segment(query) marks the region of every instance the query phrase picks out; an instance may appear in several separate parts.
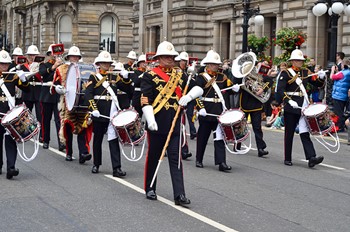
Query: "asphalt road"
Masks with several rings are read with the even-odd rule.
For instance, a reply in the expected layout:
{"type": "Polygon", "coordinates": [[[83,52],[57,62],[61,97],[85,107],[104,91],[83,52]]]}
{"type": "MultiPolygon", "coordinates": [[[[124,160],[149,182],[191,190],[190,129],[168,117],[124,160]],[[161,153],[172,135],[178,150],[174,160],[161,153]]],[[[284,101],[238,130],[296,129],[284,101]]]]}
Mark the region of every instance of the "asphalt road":
{"type": "MultiPolygon", "coordinates": [[[[311,169],[307,167],[299,136],[294,136],[293,167],[283,166],[283,131],[264,129],[264,135],[270,154],[265,158],[258,158],[255,143],[253,138],[253,149],[245,155],[227,154],[227,163],[233,167],[230,173],[220,172],[214,162],[212,140],[207,146],[203,169],[195,168],[195,158],[184,161],[184,174],[186,194],[192,203],[188,209],[174,205],[167,160],[165,158],[160,168],[157,187],[158,201],[150,201],[145,198],[143,186],[144,156],[139,162],[132,162],[122,159],[122,168],[128,173],[124,179],[113,178],[107,142],[105,137],[103,149],[103,163],[98,174],[91,174],[92,161],[80,166],[77,160],[70,162],[64,161],[65,154],[56,150],[57,138],[53,137],[49,151],[41,148],[36,159],[28,163],[18,159],[17,166],[20,170],[20,174],[12,180],[7,180],[5,166],[0,177],[0,231],[155,231],[244,231],[248,232],[313,231],[341,232],[350,231],[350,148],[344,138],[346,134],[341,134],[341,147],[337,154],[330,153],[313,139],[318,154],[325,156],[324,163],[311,169]]],[[[190,150],[195,154],[195,140],[189,140],[190,150]]],[[[29,154],[33,149],[33,142],[26,142],[26,148],[29,154]]],[[[77,157],[77,146],[75,141],[74,157],[77,157]]]]}

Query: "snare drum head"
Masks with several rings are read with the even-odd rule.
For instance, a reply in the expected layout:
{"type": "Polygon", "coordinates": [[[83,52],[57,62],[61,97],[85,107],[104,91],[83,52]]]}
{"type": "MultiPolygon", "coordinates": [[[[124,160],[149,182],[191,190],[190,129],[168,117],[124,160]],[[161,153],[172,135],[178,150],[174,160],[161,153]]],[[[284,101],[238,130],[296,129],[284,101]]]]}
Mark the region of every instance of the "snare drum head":
{"type": "Polygon", "coordinates": [[[116,127],[122,127],[136,121],[137,117],[138,117],[138,113],[136,111],[132,110],[126,110],[119,112],[112,120],[112,124],[116,127]]]}
{"type": "Polygon", "coordinates": [[[304,109],[303,114],[306,116],[312,116],[319,115],[321,113],[325,112],[327,108],[327,105],[323,104],[313,104],[311,105],[310,105],[306,108],[304,109]]]}
{"type": "Polygon", "coordinates": [[[22,105],[20,105],[15,107],[5,115],[2,119],[2,123],[6,123],[10,122],[17,117],[23,112],[24,108],[24,106],[22,105]]]}
{"type": "Polygon", "coordinates": [[[223,124],[231,124],[231,123],[239,121],[243,119],[244,118],[244,114],[243,112],[239,110],[232,109],[230,110],[229,110],[220,115],[218,119],[219,119],[219,122],[223,124]]]}

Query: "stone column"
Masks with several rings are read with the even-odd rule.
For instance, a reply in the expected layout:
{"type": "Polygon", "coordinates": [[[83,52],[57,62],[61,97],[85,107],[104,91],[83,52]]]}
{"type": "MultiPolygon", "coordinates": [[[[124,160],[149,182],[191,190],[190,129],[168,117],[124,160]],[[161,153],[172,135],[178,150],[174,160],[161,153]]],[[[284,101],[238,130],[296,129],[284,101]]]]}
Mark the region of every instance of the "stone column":
{"type": "Polygon", "coordinates": [[[230,35],[229,39],[230,37],[229,52],[229,57],[230,59],[234,59],[235,58],[235,54],[236,50],[235,51],[236,41],[235,31],[236,29],[236,20],[234,19],[233,18],[230,22],[230,35]]]}
{"type": "Polygon", "coordinates": [[[343,37],[343,20],[344,14],[342,14],[339,19],[338,21],[338,25],[337,42],[337,52],[344,52],[343,49],[343,45],[342,47],[343,43],[342,39],[343,37]]]}
{"type": "Polygon", "coordinates": [[[316,58],[315,46],[316,42],[316,16],[314,15],[313,14],[311,9],[309,9],[307,13],[307,22],[308,20],[307,27],[307,36],[306,47],[307,45],[306,55],[311,58],[316,58]]]}
{"type": "MultiPolygon", "coordinates": [[[[281,28],[282,30],[283,24],[283,17],[281,13],[277,13],[276,16],[276,34],[281,28]]],[[[278,56],[282,54],[282,52],[279,46],[276,46],[275,49],[275,56],[278,56]]]]}
{"type": "Polygon", "coordinates": [[[216,21],[212,24],[214,24],[213,31],[213,48],[215,52],[216,50],[216,53],[219,49],[220,43],[220,25],[219,21],[216,21]]]}

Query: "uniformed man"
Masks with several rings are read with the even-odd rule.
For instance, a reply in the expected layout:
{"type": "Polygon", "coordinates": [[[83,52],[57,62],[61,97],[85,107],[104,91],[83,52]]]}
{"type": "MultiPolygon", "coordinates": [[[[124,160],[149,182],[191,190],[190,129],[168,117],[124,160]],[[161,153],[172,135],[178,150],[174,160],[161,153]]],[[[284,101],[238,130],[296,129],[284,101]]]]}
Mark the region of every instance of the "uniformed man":
{"type": "MultiPolygon", "coordinates": [[[[13,50],[12,57],[12,62],[9,67],[9,72],[16,72],[14,71],[19,70],[21,69],[20,65],[22,65],[16,62],[18,62],[17,58],[23,56],[23,52],[21,48],[18,46],[13,50]]],[[[22,94],[22,90],[17,87],[16,88],[16,105],[23,103],[22,94]]],[[[40,112],[39,110],[39,114],[40,116],[40,112]]]]}
{"type": "MultiPolygon", "coordinates": [[[[15,106],[15,87],[17,86],[25,91],[28,86],[24,73],[19,71],[18,75],[8,74],[4,74],[2,73],[8,71],[11,63],[11,58],[9,54],[3,49],[0,53],[0,79],[3,84],[1,84],[0,93],[0,110],[1,114],[5,114],[11,109],[15,106]]],[[[5,135],[5,146],[7,162],[7,171],[6,178],[11,179],[19,174],[19,169],[15,167],[17,156],[17,145],[15,140],[11,136],[11,135],[5,134],[5,128],[0,124],[0,143],[3,144],[4,136],[5,135]]],[[[0,174],[2,173],[3,159],[3,147],[1,144],[0,149],[0,174]]]]}
{"type": "MultiPolygon", "coordinates": [[[[70,62],[59,66],[56,70],[54,77],[54,85],[57,85],[52,90],[53,94],[55,92],[61,95],[59,103],[59,107],[61,123],[60,133],[61,141],[65,140],[66,146],[66,161],[73,161],[72,153],[73,155],[73,134],[77,134],[77,138],[79,154],[79,163],[83,164],[92,158],[92,155],[88,153],[90,153],[90,142],[92,134],[92,125],[88,125],[87,121],[89,117],[89,114],[86,109],[80,108],[74,109],[70,111],[66,106],[66,100],[65,96],[66,90],[65,88],[66,84],[68,71],[72,64],[76,66],[77,72],[79,72],[79,68],[77,64],[82,57],[80,50],[77,46],[72,46],[69,50],[66,59],[70,62]]],[[[85,85],[87,83],[80,83],[82,92],[86,88],[85,85]]],[[[81,82],[84,80],[79,79],[80,76],[76,75],[77,81],[81,82]]],[[[77,97],[82,98],[80,95],[77,97]]]]}
{"type": "Polygon", "coordinates": [[[322,156],[316,156],[316,152],[310,137],[309,131],[306,124],[305,117],[301,115],[301,108],[308,106],[307,95],[305,96],[306,91],[302,91],[308,82],[320,88],[324,84],[325,71],[319,71],[318,76],[308,76],[312,72],[303,67],[305,59],[301,50],[295,49],[291,54],[290,60],[292,64],[292,67],[282,71],[277,84],[276,100],[280,103],[284,103],[284,121],[285,125],[284,142],[284,164],[288,166],[292,166],[292,150],[294,133],[298,124],[299,126],[299,133],[304,150],[305,156],[308,161],[308,166],[311,168],[323,161],[324,157],[322,156]]]}
{"type": "MultiPolygon", "coordinates": [[[[158,46],[155,58],[159,60],[159,66],[155,67],[151,71],[145,72],[141,80],[141,93],[144,98],[141,103],[143,104],[142,110],[147,122],[148,139],[149,143],[146,159],[145,170],[145,186],[146,198],[150,200],[157,200],[156,189],[157,177],[151,187],[152,179],[155,174],[156,168],[164,146],[171,128],[172,122],[178,109],[179,105],[185,106],[188,102],[200,96],[204,92],[200,87],[194,86],[187,95],[182,96],[188,77],[177,67],[175,67],[174,59],[178,54],[175,50],[173,44],[165,40],[158,46]]],[[[179,143],[180,145],[180,116],[177,119],[166,150],[169,163],[175,204],[185,206],[190,204],[190,200],[186,197],[184,186],[182,164],[179,158],[180,152],[179,143]]],[[[195,84],[192,80],[190,87],[195,84]]]]}
{"type": "Polygon", "coordinates": [[[108,131],[108,137],[109,147],[113,171],[113,176],[118,177],[126,176],[126,172],[122,171],[121,166],[120,148],[117,136],[112,125],[108,117],[112,117],[120,108],[119,103],[116,99],[117,88],[129,94],[132,90],[131,81],[128,76],[128,72],[124,70],[119,75],[115,75],[108,73],[113,62],[110,53],[106,51],[102,51],[96,59],[96,63],[99,67],[99,73],[90,76],[85,95],[85,103],[92,112],[93,128],[93,162],[92,173],[99,173],[99,168],[102,163],[102,145],[104,134],[108,131]]]}
{"type": "Polygon", "coordinates": [[[196,167],[203,168],[203,158],[208,140],[212,131],[214,131],[214,151],[215,165],[219,165],[219,170],[224,172],[232,169],[226,163],[226,154],[222,131],[218,123],[217,117],[207,116],[208,113],[215,115],[220,115],[226,108],[227,110],[228,95],[230,91],[221,92],[220,90],[231,86],[234,84],[222,73],[218,72],[219,66],[221,64],[221,60],[219,54],[210,50],[204,60],[204,65],[206,65],[204,72],[198,74],[196,81],[198,85],[204,89],[202,100],[197,100],[199,108],[199,126],[197,134],[196,167]]]}
{"type": "Polygon", "coordinates": [[[141,119],[143,114],[141,106],[141,91],[140,87],[141,79],[143,74],[146,70],[146,55],[142,54],[143,55],[140,55],[136,64],[137,68],[135,69],[133,74],[131,74],[131,76],[134,86],[134,88],[132,100],[132,105],[134,108],[138,113],[141,119]]]}
{"type": "Polygon", "coordinates": [[[50,139],[50,133],[52,113],[53,115],[54,113],[56,129],[57,133],[58,145],[59,150],[62,151],[65,149],[65,145],[60,141],[59,136],[60,122],[58,110],[58,101],[59,95],[52,95],[50,92],[50,88],[52,87],[54,74],[57,67],[64,63],[63,62],[62,59],[52,56],[52,48],[53,44],[50,45],[46,54],[48,59],[46,63],[41,63],[39,66],[39,72],[42,77],[42,85],[40,95],[40,101],[42,105],[42,124],[43,148],[48,150],[50,139]]]}

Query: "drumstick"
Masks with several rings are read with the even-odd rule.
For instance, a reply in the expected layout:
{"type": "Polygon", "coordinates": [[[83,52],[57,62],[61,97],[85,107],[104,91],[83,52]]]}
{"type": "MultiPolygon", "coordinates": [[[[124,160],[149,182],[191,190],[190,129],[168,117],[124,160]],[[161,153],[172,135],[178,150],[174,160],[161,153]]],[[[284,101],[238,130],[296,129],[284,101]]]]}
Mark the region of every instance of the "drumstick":
{"type": "MultiPolygon", "coordinates": [[[[111,120],[111,117],[110,117],[103,115],[98,116],[104,118],[111,120]]],[[[88,112],[91,114],[92,114],[92,112],[88,112]]]]}
{"type": "MultiPolygon", "coordinates": [[[[310,76],[318,75],[318,73],[314,73],[307,76],[308,77],[312,77],[310,76]]],[[[328,72],[330,70],[326,70],[323,72],[328,72]]]]}
{"type": "MultiPolygon", "coordinates": [[[[213,114],[207,113],[206,112],[206,116],[208,116],[219,117],[220,115],[213,114]]],[[[197,118],[199,114],[197,111],[197,118]]]]}

